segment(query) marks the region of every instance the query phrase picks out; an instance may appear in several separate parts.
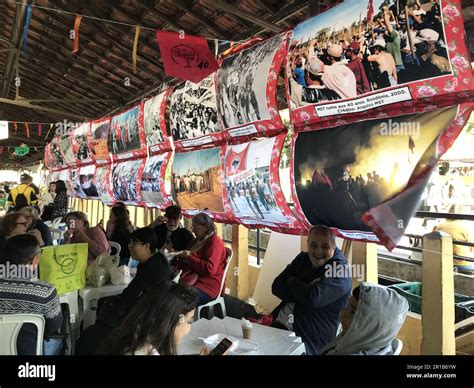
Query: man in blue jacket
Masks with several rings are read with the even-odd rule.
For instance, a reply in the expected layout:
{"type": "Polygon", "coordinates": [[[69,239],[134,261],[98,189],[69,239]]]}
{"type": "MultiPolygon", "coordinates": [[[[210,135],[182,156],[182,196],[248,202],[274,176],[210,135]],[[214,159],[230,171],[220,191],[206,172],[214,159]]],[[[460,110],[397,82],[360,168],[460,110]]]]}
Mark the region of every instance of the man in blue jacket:
{"type": "Polygon", "coordinates": [[[349,267],[342,251],[336,247],[335,238],[330,229],[325,226],[319,225],[311,228],[308,235],[308,252],[303,252],[298,255],[273,282],[272,293],[283,301],[273,312],[276,322],[295,332],[304,342],[307,354],[319,354],[322,348],[336,336],[339,322],[340,311],[346,306],[351,290],[351,280],[349,267]]]}

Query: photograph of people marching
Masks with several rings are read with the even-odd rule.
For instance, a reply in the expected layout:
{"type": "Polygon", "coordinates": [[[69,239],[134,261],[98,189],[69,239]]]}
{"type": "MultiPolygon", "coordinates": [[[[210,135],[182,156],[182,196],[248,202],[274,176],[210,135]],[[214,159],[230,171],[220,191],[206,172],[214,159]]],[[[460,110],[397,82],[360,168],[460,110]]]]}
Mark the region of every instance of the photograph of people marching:
{"type": "Polygon", "coordinates": [[[107,145],[110,126],[110,119],[107,119],[99,121],[93,122],[91,125],[91,138],[92,136],[91,145],[91,151],[95,158],[93,159],[103,161],[109,159],[108,150],[108,145],[107,145]]]}
{"type": "Polygon", "coordinates": [[[300,24],[295,28],[288,57],[287,68],[291,102],[293,107],[355,97],[369,92],[407,83],[445,75],[451,73],[451,66],[448,59],[446,41],[440,10],[440,1],[433,1],[422,3],[418,0],[348,0],[326,12],[300,24]]]}
{"type": "Polygon", "coordinates": [[[218,132],[219,128],[217,122],[217,106],[215,89],[214,84],[214,73],[207,77],[197,84],[187,81],[177,86],[174,90],[170,98],[170,123],[174,141],[180,140],[196,138],[218,132]]]}
{"type": "Polygon", "coordinates": [[[166,93],[164,92],[145,101],[144,106],[144,125],[145,129],[146,139],[148,146],[154,145],[160,143],[164,141],[164,135],[161,129],[160,122],[160,111],[163,100],[166,93]]]}
{"type": "Polygon", "coordinates": [[[278,35],[270,39],[225,59],[222,64],[218,72],[218,81],[217,90],[219,114],[222,117],[224,128],[231,128],[248,123],[256,121],[270,119],[270,114],[267,107],[266,90],[268,75],[274,56],[280,45],[283,41],[284,35],[278,35]]]}
{"type": "Polygon", "coordinates": [[[221,175],[220,147],[202,150],[184,153],[176,153],[172,168],[172,190],[174,198],[183,209],[208,209],[209,211],[220,212],[224,211],[222,200],[221,175]]]}
{"type": "Polygon", "coordinates": [[[170,157],[170,153],[165,153],[148,158],[148,159],[143,172],[141,186],[141,193],[142,201],[146,203],[156,205],[165,204],[166,202],[163,196],[162,187],[163,182],[161,169],[165,160],[170,157]]]}
{"type": "Polygon", "coordinates": [[[271,187],[270,180],[270,164],[273,153],[273,149],[275,142],[275,138],[270,138],[238,145],[228,146],[225,160],[226,182],[227,196],[233,211],[238,218],[262,221],[273,223],[285,223],[286,219],[277,206],[271,187]]]}
{"type": "Polygon", "coordinates": [[[112,166],[112,181],[114,197],[118,201],[126,203],[137,203],[137,177],[140,165],[143,160],[132,160],[114,165],[112,166]]]}
{"type": "Polygon", "coordinates": [[[139,112],[139,106],[138,106],[112,118],[109,136],[109,151],[114,154],[140,149],[139,128],[138,118],[139,112]]]}

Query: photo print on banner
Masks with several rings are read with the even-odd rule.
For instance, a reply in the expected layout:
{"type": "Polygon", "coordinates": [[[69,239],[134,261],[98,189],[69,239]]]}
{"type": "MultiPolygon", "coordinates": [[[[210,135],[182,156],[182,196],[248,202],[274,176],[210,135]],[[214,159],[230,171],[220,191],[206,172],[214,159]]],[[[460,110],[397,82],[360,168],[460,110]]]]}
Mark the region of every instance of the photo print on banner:
{"type": "Polygon", "coordinates": [[[224,205],[224,197],[222,181],[222,162],[224,158],[224,150],[217,147],[208,149],[175,154],[172,166],[172,194],[174,201],[178,203],[184,215],[193,215],[199,212],[203,211],[209,214],[217,221],[232,221],[233,219],[230,213],[230,207],[224,205]]]}
{"type": "Polygon", "coordinates": [[[80,170],[77,168],[72,168],[68,171],[70,171],[70,178],[73,192],[73,196],[84,199],[88,197],[87,196],[84,192],[81,186],[80,177],[80,170]]]}
{"type": "Polygon", "coordinates": [[[465,42],[460,0],[448,1],[426,2],[420,6],[415,2],[372,0],[346,0],[340,4],[296,26],[291,40],[286,69],[287,96],[290,106],[291,120],[297,131],[311,130],[345,124],[363,119],[380,118],[433,110],[474,99],[474,84],[468,52],[465,42]]]}
{"type": "Polygon", "coordinates": [[[141,185],[141,204],[149,208],[158,208],[162,210],[171,205],[171,202],[168,197],[165,185],[165,179],[168,163],[172,155],[171,151],[166,153],[148,157],[142,176],[141,185]]]}
{"type": "Polygon", "coordinates": [[[261,43],[255,45],[223,60],[217,74],[217,98],[219,119],[221,128],[226,131],[226,137],[230,140],[237,138],[241,141],[249,140],[257,134],[261,136],[273,136],[286,130],[279,114],[276,99],[276,91],[278,78],[282,64],[287,51],[288,33],[284,33],[271,38],[261,43]]]}
{"type": "Polygon", "coordinates": [[[96,173],[96,165],[87,165],[89,166],[84,166],[79,169],[79,179],[81,188],[86,197],[91,198],[96,198],[99,196],[97,188],[96,177],[95,173],[96,173]]]}
{"type": "Polygon", "coordinates": [[[44,160],[45,166],[48,170],[53,171],[51,170],[55,169],[55,160],[53,154],[52,147],[52,143],[48,143],[47,145],[46,143],[44,154],[44,160]]]}
{"type": "Polygon", "coordinates": [[[172,149],[171,141],[167,134],[165,112],[167,100],[172,90],[169,89],[149,99],[144,102],[144,125],[146,137],[146,142],[151,155],[161,152],[168,151],[172,149]]]}
{"type": "Polygon", "coordinates": [[[79,166],[89,164],[93,162],[92,156],[90,151],[88,138],[90,127],[90,122],[85,122],[74,129],[71,134],[72,149],[76,159],[79,166]]]}
{"type": "Polygon", "coordinates": [[[66,185],[67,195],[72,197],[76,195],[73,188],[71,177],[71,173],[69,169],[63,169],[58,171],[58,175],[56,179],[56,180],[60,180],[64,181],[65,185],[66,185]]]}
{"type": "Polygon", "coordinates": [[[263,139],[238,145],[228,146],[226,150],[225,167],[225,180],[228,202],[237,221],[248,227],[266,227],[282,233],[301,234],[305,233],[306,229],[295,217],[288,206],[280,187],[279,176],[280,155],[285,137],[283,134],[273,138],[263,139]]]}
{"type": "Polygon", "coordinates": [[[436,111],[381,120],[373,120],[317,131],[299,133],[294,143],[293,167],[291,180],[296,210],[306,225],[323,224],[335,228],[340,237],[371,242],[380,242],[390,250],[396,246],[415,211],[424,188],[436,163],[458,135],[473,105],[458,111],[458,107],[444,108],[436,111]]]}
{"type": "Polygon", "coordinates": [[[137,160],[131,160],[112,165],[112,176],[111,176],[114,199],[119,202],[129,205],[137,205],[141,200],[141,178],[145,164],[145,159],[139,159],[137,160]]]}
{"type": "Polygon", "coordinates": [[[100,200],[106,205],[110,206],[114,204],[115,202],[113,191],[111,187],[111,174],[112,166],[109,164],[107,165],[98,166],[96,170],[96,186],[100,200]]]}
{"type": "Polygon", "coordinates": [[[105,118],[94,121],[92,121],[90,131],[90,137],[91,151],[92,157],[96,164],[101,165],[101,164],[110,163],[108,144],[108,139],[110,127],[110,118],[105,118]]]}
{"type": "Polygon", "coordinates": [[[59,136],[55,136],[52,140],[50,144],[51,144],[51,150],[53,158],[53,169],[58,170],[65,167],[65,162],[62,155],[60,147],[60,140],[59,136]]]}
{"type": "Polygon", "coordinates": [[[140,104],[117,115],[112,117],[110,126],[108,147],[111,154],[113,162],[134,158],[146,157],[147,152],[145,135],[143,125],[143,103],[140,104]]]}
{"type": "Polygon", "coordinates": [[[187,81],[175,87],[170,99],[170,130],[174,140],[175,149],[179,150],[185,148],[193,148],[209,144],[219,145],[223,140],[223,136],[218,125],[216,93],[215,86],[215,73],[207,77],[197,84],[187,81]]]}
{"type": "Polygon", "coordinates": [[[76,167],[77,160],[72,145],[71,138],[71,134],[67,134],[60,137],[59,146],[60,151],[61,153],[62,165],[66,167],[76,167]]]}

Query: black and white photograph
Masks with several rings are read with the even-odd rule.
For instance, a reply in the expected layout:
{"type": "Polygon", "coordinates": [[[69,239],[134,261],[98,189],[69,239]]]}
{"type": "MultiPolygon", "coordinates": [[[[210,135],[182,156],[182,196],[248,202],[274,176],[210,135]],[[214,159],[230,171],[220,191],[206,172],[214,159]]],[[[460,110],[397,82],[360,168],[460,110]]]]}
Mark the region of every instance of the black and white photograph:
{"type": "Polygon", "coordinates": [[[142,175],[141,194],[142,201],[148,204],[161,205],[167,203],[164,197],[162,190],[163,183],[162,176],[162,168],[163,164],[170,155],[170,153],[166,153],[164,154],[158,155],[148,158],[142,175]]]}
{"type": "Polygon", "coordinates": [[[112,118],[109,135],[109,151],[113,154],[117,154],[140,149],[139,128],[139,106],[137,106],[112,118]]]}
{"type": "Polygon", "coordinates": [[[217,106],[214,79],[214,73],[207,77],[197,84],[187,81],[175,87],[170,99],[170,122],[172,135],[175,141],[188,139],[192,139],[215,133],[219,131],[217,115],[217,106]]]}
{"type": "Polygon", "coordinates": [[[270,182],[270,166],[275,138],[271,138],[227,147],[225,163],[226,169],[226,182],[227,196],[232,209],[236,217],[243,219],[255,220],[260,222],[281,223],[287,223],[286,219],[277,206],[270,182]]]}
{"type": "Polygon", "coordinates": [[[163,142],[165,138],[161,128],[162,123],[160,118],[161,108],[162,103],[165,96],[166,92],[163,92],[158,95],[151,98],[145,101],[144,106],[144,123],[147,145],[150,146],[163,142]]]}
{"type": "Polygon", "coordinates": [[[284,39],[284,35],[278,35],[274,37],[225,59],[222,64],[218,72],[218,88],[217,95],[219,113],[225,128],[232,128],[257,121],[271,119],[268,109],[266,94],[268,76],[274,56],[284,39]]]}
{"type": "Polygon", "coordinates": [[[90,124],[88,123],[84,123],[75,128],[72,139],[73,145],[73,150],[76,156],[76,159],[80,162],[86,163],[91,160],[89,147],[88,140],[88,132],[90,124]]]}
{"type": "Polygon", "coordinates": [[[447,50],[447,43],[441,15],[441,1],[426,2],[399,0],[347,0],[341,4],[296,26],[294,30],[287,65],[287,73],[292,107],[296,108],[306,105],[335,100],[353,98],[366,93],[407,83],[451,74],[452,70],[447,50]]]}
{"type": "Polygon", "coordinates": [[[91,165],[80,168],[80,176],[79,174],[80,181],[80,185],[84,193],[88,197],[99,197],[98,191],[96,185],[96,179],[95,175],[96,169],[95,165],[91,165]]]}
{"type": "Polygon", "coordinates": [[[113,165],[112,170],[112,183],[114,196],[117,201],[135,203],[137,202],[137,177],[140,165],[143,162],[140,160],[134,160],[113,165]]]}
{"type": "Polygon", "coordinates": [[[60,148],[59,142],[54,139],[51,143],[51,150],[53,158],[53,166],[55,167],[59,167],[63,165],[64,163],[63,157],[61,153],[60,148]]]}
{"type": "Polygon", "coordinates": [[[72,146],[71,141],[69,133],[68,135],[62,136],[60,142],[60,146],[62,154],[64,159],[62,163],[63,164],[68,165],[72,165],[76,163],[76,160],[74,152],[72,146]]]}

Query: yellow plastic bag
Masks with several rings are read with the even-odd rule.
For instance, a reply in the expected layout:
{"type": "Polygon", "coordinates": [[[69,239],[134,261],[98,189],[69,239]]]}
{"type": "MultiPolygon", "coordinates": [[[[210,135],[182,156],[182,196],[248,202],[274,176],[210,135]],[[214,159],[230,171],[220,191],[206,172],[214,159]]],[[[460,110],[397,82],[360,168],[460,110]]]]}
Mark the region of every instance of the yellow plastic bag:
{"type": "Polygon", "coordinates": [[[50,246],[43,248],[39,267],[40,279],[53,285],[57,290],[58,295],[62,295],[71,291],[78,290],[84,288],[86,284],[86,272],[88,253],[88,243],[82,243],[80,244],[71,244],[55,246],[50,246]]]}

